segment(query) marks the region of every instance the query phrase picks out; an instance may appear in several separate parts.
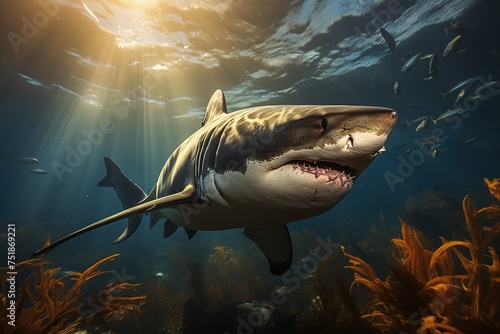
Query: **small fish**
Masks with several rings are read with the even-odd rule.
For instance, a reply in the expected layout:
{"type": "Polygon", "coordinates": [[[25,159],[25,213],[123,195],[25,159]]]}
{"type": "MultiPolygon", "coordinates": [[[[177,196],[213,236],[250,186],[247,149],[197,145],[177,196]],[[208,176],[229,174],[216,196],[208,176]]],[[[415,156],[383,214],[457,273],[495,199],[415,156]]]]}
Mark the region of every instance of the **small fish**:
{"type": "Polygon", "coordinates": [[[450,89],[445,93],[440,93],[443,97],[443,99],[448,95],[451,93],[466,87],[468,87],[480,79],[480,77],[478,76],[476,77],[472,77],[468,79],[464,80],[460,82],[450,89]]]}
{"type": "Polygon", "coordinates": [[[42,169],[23,169],[23,171],[28,172],[34,174],[41,175],[45,175],[49,173],[46,170],[42,169]]]}
{"type": "Polygon", "coordinates": [[[401,70],[401,72],[405,72],[404,73],[409,71],[415,67],[419,60],[421,55],[421,53],[417,53],[412,56],[408,58],[405,60],[401,70]]]}
{"type": "Polygon", "coordinates": [[[429,77],[422,79],[425,80],[430,80],[438,73],[437,62],[437,50],[436,52],[435,50],[430,59],[429,66],[429,77]]]}
{"type": "Polygon", "coordinates": [[[404,63],[402,67],[401,72],[407,72],[414,68],[420,60],[423,60],[429,58],[433,57],[432,56],[431,54],[423,55],[421,54],[424,54],[420,52],[415,54],[404,58],[403,61],[404,63]]]}
{"type": "Polygon", "coordinates": [[[428,126],[431,122],[430,123],[430,118],[425,118],[427,119],[422,120],[420,124],[417,127],[415,131],[418,132],[422,130],[428,126]]]}
{"type": "Polygon", "coordinates": [[[458,103],[464,98],[467,88],[465,88],[461,89],[461,90],[457,96],[455,100],[455,103],[458,103]]]}
{"type": "Polygon", "coordinates": [[[395,94],[399,94],[401,92],[402,88],[399,82],[397,81],[395,81],[393,88],[395,94]]]}
{"type": "Polygon", "coordinates": [[[381,27],[379,30],[386,43],[390,50],[394,53],[396,48],[396,42],[393,36],[383,28],[381,27]]]}
{"type": "Polygon", "coordinates": [[[446,120],[457,117],[458,116],[463,113],[468,112],[468,109],[466,108],[458,108],[454,109],[450,109],[444,113],[438,116],[438,118],[432,120],[434,123],[435,124],[441,121],[446,120]]]}
{"type": "Polygon", "coordinates": [[[432,145],[437,144],[440,142],[439,137],[434,136],[430,136],[428,137],[415,139],[414,142],[417,145],[432,145]]]}
{"type": "Polygon", "coordinates": [[[435,158],[441,155],[441,153],[442,153],[447,149],[445,148],[432,148],[431,151],[432,152],[431,155],[432,158],[435,158]]]}
{"type": "Polygon", "coordinates": [[[457,146],[459,150],[463,150],[465,146],[467,146],[475,143],[476,141],[477,143],[478,138],[474,137],[472,137],[464,141],[457,144],[457,146]]]}
{"type": "Polygon", "coordinates": [[[407,122],[407,125],[410,126],[414,124],[419,123],[426,119],[428,119],[431,117],[429,116],[422,116],[418,118],[411,121],[407,122]]]}
{"type": "Polygon", "coordinates": [[[442,144],[441,143],[437,143],[435,144],[429,146],[431,147],[428,147],[432,150],[435,150],[440,149],[442,144]]]}
{"type": "Polygon", "coordinates": [[[494,123],[489,125],[485,127],[484,126],[484,130],[493,130],[500,129],[500,123],[494,123]]]}
{"type": "Polygon", "coordinates": [[[28,164],[34,164],[39,163],[39,160],[33,157],[7,157],[7,159],[18,162],[28,164]]]}
{"type": "Polygon", "coordinates": [[[460,44],[462,39],[462,35],[458,35],[452,40],[448,43],[443,53],[443,57],[447,57],[458,53],[461,52],[466,51],[464,50],[459,51],[460,44]]]}
{"type": "Polygon", "coordinates": [[[75,271],[71,271],[67,270],[63,271],[61,270],[57,270],[56,272],[55,270],[54,276],[57,278],[61,278],[67,276],[78,276],[81,274],[75,271]]]}

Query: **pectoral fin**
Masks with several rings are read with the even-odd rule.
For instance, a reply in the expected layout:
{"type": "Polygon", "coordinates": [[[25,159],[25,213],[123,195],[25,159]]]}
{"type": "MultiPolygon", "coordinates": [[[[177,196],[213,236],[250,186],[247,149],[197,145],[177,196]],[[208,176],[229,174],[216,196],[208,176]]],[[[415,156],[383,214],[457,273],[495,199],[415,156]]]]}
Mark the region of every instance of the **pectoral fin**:
{"type": "Polygon", "coordinates": [[[134,215],[143,214],[151,211],[158,210],[169,207],[173,207],[182,204],[190,204],[194,203],[196,194],[195,187],[189,183],[184,190],[178,193],[166,196],[143,203],[139,204],[98,221],[70,234],[58,240],[53,243],[34,252],[32,256],[36,256],[44,254],[71,239],[77,236],[95,229],[109,224],[134,215]]]}
{"type": "Polygon", "coordinates": [[[270,267],[271,273],[275,275],[282,275],[290,268],[292,260],[292,248],[290,236],[286,225],[262,228],[246,228],[244,231],[244,235],[256,243],[259,248],[267,257],[270,267]]]}
{"type": "Polygon", "coordinates": [[[137,216],[130,217],[129,216],[127,225],[122,233],[118,238],[113,241],[113,243],[118,243],[128,238],[129,237],[136,231],[140,224],[142,219],[142,215],[135,215],[137,216]]]}

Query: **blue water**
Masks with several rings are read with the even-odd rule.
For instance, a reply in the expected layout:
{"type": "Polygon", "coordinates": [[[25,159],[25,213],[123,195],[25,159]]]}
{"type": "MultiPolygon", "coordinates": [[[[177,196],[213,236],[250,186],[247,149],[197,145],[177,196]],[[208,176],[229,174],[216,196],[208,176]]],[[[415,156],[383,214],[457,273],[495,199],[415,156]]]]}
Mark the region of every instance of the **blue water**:
{"type": "MultiPolygon", "coordinates": [[[[278,104],[349,104],[386,106],[399,111],[399,122],[386,145],[387,151],[379,156],[356,181],[352,190],[342,202],[325,214],[289,225],[290,231],[301,231],[306,228],[325,236],[339,230],[358,239],[364,238],[371,222],[378,222],[381,211],[391,226],[398,227],[398,216],[404,217],[408,197],[422,198],[424,192],[439,191],[459,202],[467,193],[480,198],[486,193],[482,177],[499,177],[500,130],[500,95],[486,99],[473,99],[475,89],[485,83],[500,80],[500,3],[493,1],[248,1],[107,1],[79,1],[3,1],[0,6],[3,18],[0,22],[0,151],[4,159],[0,160],[1,189],[0,222],[14,221],[23,233],[36,233],[36,238],[20,237],[19,254],[26,257],[42,246],[48,233],[55,239],[120,210],[121,205],[113,189],[96,187],[105,174],[103,156],[112,157],[129,177],[147,192],[152,188],[166,159],[179,144],[199,127],[206,103],[216,88],[225,91],[229,112],[252,106],[278,104]],[[470,108],[466,116],[452,122],[442,122],[416,133],[417,123],[405,128],[404,123],[426,115],[435,117],[454,107],[457,91],[442,99],[441,95],[462,80],[476,76],[481,79],[469,88],[465,99],[457,105],[470,108]],[[401,73],[404,55],[417,52],[431,53],[438,50],[439,74],[427,82],[429,59],[422,60],[408,73],[401,73]],[[446,58],[441,57],[446,44],[458,34],[454,30],[445,35],[445,28],[458,19],[465,31],[459,53],[446,58]],[[441,138],[436,158],[418,149],[414,140],[435,135],[441,138]],[[398,44],[395,53],[391,52],[376,29],[381,26],[393,34],[398,44]],[[25,165],[5,157],[34,156],[41,162],[35,165],[25,165]],[[43,168],[48,175],[29,174],[23,168],[43,168]],[[397,96],[393,91],[394,81],[399,81],[403,90],[397,96]]],[[[150,231],[145,223],[132,238],[118,245],[110,244],[124,229],[122,221],[70,241],[50,254],[53,258],[78,268],[74,256],[97,250],[100,256],[121,252],[125,262],[147,261],[172,243],[189,244],[194,254],[206,252],[215,241],[237,248],[250,241],[242,237],[241,230],[218,232],[200,232],[190,241],[181,230],[164,240],[160,223],[150,231]]],[[[410,221],[413,225],[433,231],[421,221],[410,221]]],[[[94,263],[97,258],[84,258],[83,263],[94,263]]]]}

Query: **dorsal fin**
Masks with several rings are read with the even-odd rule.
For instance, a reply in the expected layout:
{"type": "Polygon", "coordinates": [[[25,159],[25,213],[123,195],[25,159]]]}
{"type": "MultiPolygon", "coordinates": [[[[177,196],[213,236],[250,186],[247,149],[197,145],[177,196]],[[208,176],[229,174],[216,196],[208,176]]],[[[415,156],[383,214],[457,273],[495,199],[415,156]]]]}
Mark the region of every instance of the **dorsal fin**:
{"type": "Polygon", "coordinates": [[[227,114],[227,110],[225,98],[224,93],[220,90],[216,90],[212,96],[207,106],[204,117],[201,124],[203,126],[219,116],[225,114],[227,114]]]}

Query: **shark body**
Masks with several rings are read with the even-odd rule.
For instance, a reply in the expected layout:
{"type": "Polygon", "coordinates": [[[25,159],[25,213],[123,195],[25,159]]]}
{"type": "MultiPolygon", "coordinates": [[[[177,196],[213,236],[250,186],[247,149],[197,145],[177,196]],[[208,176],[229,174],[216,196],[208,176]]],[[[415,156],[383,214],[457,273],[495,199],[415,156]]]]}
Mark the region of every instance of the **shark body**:
{"type": "Polygon", "coordinates": [[[184,141],[169,157],[161,171],[156,184],[148,196],[134,183],[128,179],[111,159],[105,158],[107,175],[98,185],[114,187],[123,203],[124,210],[80,229],[35,252],[34,256],[42,254],[83,233],[130,216],[126,229],[116,241],[121,241],[129,237],[137,228],[143,214],[151,213],[151,227],[161,219],[165,219],[164,237],[170,236],[178,227],[184,227],[190,238],[199,230],[217,230],[244,228],[244,234],[258,245],[269,261],[271,273],[281,275],[289,269],[292,259],[292,246],[286,224],[324,213],[340,201],[351,190],[354,180],[381,151],[397,120],[396,111],[387,108],[359,106],[303,105],[261,106],[228,113],[224,95],[219,89],[213,95],[208,104],[201,128],[184,141]]]}

